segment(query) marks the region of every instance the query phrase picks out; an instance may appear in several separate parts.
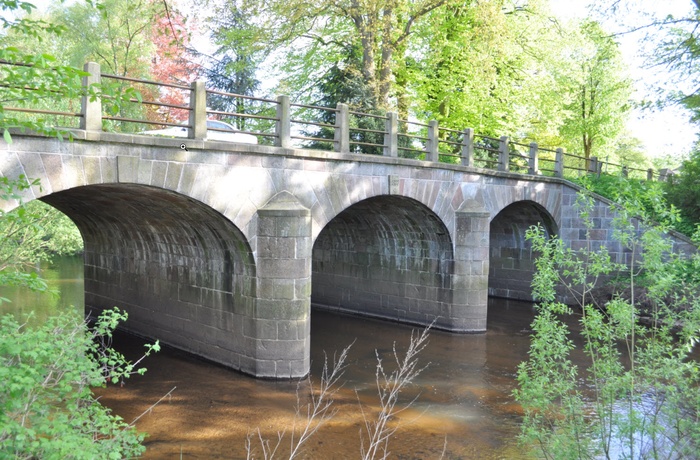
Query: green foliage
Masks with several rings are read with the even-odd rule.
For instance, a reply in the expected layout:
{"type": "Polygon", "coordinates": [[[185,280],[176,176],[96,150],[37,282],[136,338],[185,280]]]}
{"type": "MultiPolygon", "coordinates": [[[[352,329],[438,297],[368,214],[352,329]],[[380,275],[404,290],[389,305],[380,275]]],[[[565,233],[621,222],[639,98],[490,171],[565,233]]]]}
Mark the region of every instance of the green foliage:
{"type": "Polygon", "coordinates": [[[688,159],[684,161],[679,169],[679,173],[673,177],[664,184],[668,201],[678,208],[684,222],[684,233],[688,234],[692,234],[700,223],[700,180],[700,149],[696,148],[688,159]]]}
{"type": "MultiPolygon", "coordinates": [[[[32,327],[19,323],[11,314],[0,317],[0,392],[0,457],[22,459],[40,458],[57,459],[117,459],[134,457],[144,452],[145,448],[141,444],[145,434],[138,433],[132,425],[113,415],[94,398],[90,388],[106,386],[107,382],[118,383],[135,373],[144,374],[145,368],[136,369],[138,362],[132,363],[108,346],[116,325],[127,318],[127,314],[116,308],[103,312],[91,329],[75,315],[64,314],[48,319],[43,325],[32,327]]],[[[160,349],[157,342],[148,346],[144,357],[160,349]]]]}
{"type": "Polygon", "coordinates": [[[37,180],[31,181],[20,175],[19,180],[11,180],[6,177],[0,177],[0,201],[13,200],[20,204],[14,210],[7,212],[0,211],[0,285],[24,286],[35,291],[43,291],[48,288],[35,271],[41,261],[49,261],[53,255],[72,255],[82,250],[82,238],[76,227],[66,216],[55,209],[37,200],[23,205],[19,193],[31,187],[41,187],[37,180]]]}
{"type": "MultiPolygon", "coordinates": [[[[144,356],[133,364],[110,347],[113,332],[119,323],[127,319],[126,313],[115,308],[104,311],[91,328],[75,314],[62,313],[34,326],[29,326],[29,318],[22,325],[11,313],[0,317],[0,439],[0,457],[22,459],[42,458],[59,459],[127,458],[141,454],[145,448],[141,445],[144,435],[137,433],[132,425],[113,415],[93,397],[90,388],[123,381],[133,374],[143,374],[146,368],[136,368],[143,358],[159,350],[159,344],[148,345],[144,356]]],[[[22,193],[31,187],[40,187],[38,180],[31,181],[22,176],[17,180],[0,177],[0,201],[16,201],[20,205],[12,211],[0,213],[0,226],[3,236],[0,240],[0,285],[25,287],[37,291],[45,291],[48,285],[34,272],[26,272],[27,268],[48,257],[49,251],[74,250],[81,241],[79,235],[65,238],[55,236],[66,231],[60,228],[66,217],[56,218],[56,212],[45,205],[22,205],[22,193]]]]}
{"type": "MultiPolygon", "coordinates": [[[[101,98],[105,111],[110,115],[133,115],[143,110],[140,104],[130,104],[131,100],[142,100],[139,91],[131,85],[125,85],[118,81],[104,80],[99,84],[83,86],[82,79],[90,74],[81,69],[87,58],[97,60],[107,69],[112,69],[116,73],[123,66],[139,64],[143,67],[143,47],[136,44],[146,26],[150,32],[152,22],[144,18],[143,12],[128,10],[142,21],[138,24],[128,24],[115,16],[110,23],[95,21],[96,17],[108,18],[104,5],[87,1],[64,10],[55,10],[52,17],[40,18],[34,14],[35,7],[26,1],[0,0],[0,9],[15,14],[17,19],[2,19],[3,33],[0,37],[0,59],[9,62],[0,66],[0,80],[8,83],[0,86],[0,129],[6,142],[11,143],[10,129],[29,130],[63,139],[72,137],[70,129],[78,127],[79,118],[71,114],[80,113],[82,98],[93,100],[101,98]],[[26,108],[60,113],[30,113],[13,110],[26,108]],[[84,38],[90,31],[94,34],[84,38]],[[89,42],[80,42],[81,37],[89,42]]],[[[152,42],[147,40],[145,46],[152,46],[152,42]]]]}
{"type": "Polygon", "coordinates": [[[563,146],[588,158],[599,155],[616,140],[623,130],[630,108],[629,100],[632,92],[632,82],[625,74],[625,65],[618,45],[599,23],[592,21],[584,21],[580,26],[581,39],[578,47],[571,51],[570,62],[576,63],[573,69],[562,76],[563,82],[569,93],[573,95],[564,108],[566,114],[561,133],[566,142],[563,146]]]}
{"type": "MultiPolygon", "coordinates": [[[[700,220],[693,220],[686,207],[697,207],[695,202],[691,198],[686,202],[679,199],[681,195],[692,195],[692,183],[680,185],[674,181],[667,182],[651,181],[633,178],[625,178],[619,175],[602,174],[577,177],[568,177],[567,179],[589,190],[613,201],[620,201],[624,196],[635,195],[640,201],[640,205],[649,218],[658,222],[665,222],[672,229],[692,238],[700,220]],[[660,203],[667,203],[669,206],[661,206],[660,203]]],[[[697,217],[700,218],[700,212],[697,217]]]]}
{"type": "MultiPolygon", "coordinates": [[[[521,440],[544,458],[690,458],[696,453],[700,442],[700,366],[689,356],[700,334],[700,285],[683,283],[678,269],[679,255],[671,252],[672,244],[665,236],[669,225],[651,222],[650,216],[673,216],[664,207],[659,189],[637,191],[627,188],[620,196],[614,221],[614,236],[630,255],[630,266],[616,264],[605,247],[595,248],[587,235],[588,247],[575,251],[556,238],[548,239],[540,227],[531,229],[527,235],[538,254],[532,292],[538,303],[529,359],[519,367],[516,397],[526,411],[521,440]],[[558,287],[564,287],[581,312],[580,327],[588,369],[579,370],[570,360],[572,350],[570,309],[556,300],[558,287]],[[626,289],[616,292],[610,300],[595,305],[593,293],[600,288],[599,279],[615,273],[625,273],[626,289]],[[641,310],[638,281],[645,281],[645,310],[641,310]],[[642,313],[649,319],[644,326],[640,320],[642,313]]],[[[592,198],[585,192],[581,192],[577,205],[589,234],[594,225],[591,218],[592,198]]],[[[697,266],[700,255],[691,256],[691,263],[697,266]]]]}

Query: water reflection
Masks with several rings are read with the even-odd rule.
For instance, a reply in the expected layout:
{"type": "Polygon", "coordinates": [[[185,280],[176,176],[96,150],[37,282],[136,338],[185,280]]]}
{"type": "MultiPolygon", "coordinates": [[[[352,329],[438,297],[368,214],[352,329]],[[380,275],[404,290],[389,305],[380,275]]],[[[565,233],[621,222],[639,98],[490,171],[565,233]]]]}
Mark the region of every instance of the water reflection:
{"type": "Polygon", "coordinates": [[[0,313],[13,313],[20,322],[31,314],[31,323],[39,324],[45,321],[48,317],[56,315],[62,312],[74,312],[82,315],[84,310],[83,260],[79,257],[56,257],[53,264],[43,263],[39,275],[47,281],[51,292],[39,293],[20,288],[0,287],[0,296],[11,300],[0,305],[0,313]]]}
{"type": "MultiPolygon", "coordinates": [[[[440,458],[444,450],[444,458],[520,458],[516,438],[522,413],[510,394],[515,384],[516,366],[527,356],[529,327],[534,312],[528,303],[492,300],[489,307],[489,321],[487,334],[461,335],[432,330],[428,347],[420,354],[420,362],[429,366],[402,396],[403,402],[418,397],[411,409],[401,413],[393,422],[401,425],[390,445],[391,458],[410,459],[440,458]]],[[[307,400],[307,382],[281,382],[256,380],[174,350],[167,349],[146,359],[147,373],[142,377],[133,377],[124,387],[114,386],[96,391],[104,404],[128,421],[136,418],[173,387],[177,387],[172,397],[160,404],[138,421],[138,428],[149,433],[145,458],[246,458],[245,438],[259,427],[263,436],[274,439],[277,432],[290,428],[294,422],[297,394],[304,404],[307,400]]],[[[405,350],[413,328],[392,323],[312,311],[312,379],[319,378],[325,350],[330,356],[350,344],[349,366],[343,378],[345,385],[336,398],[337,415],[308,444],[306,458],[343,458],[359,456],[359,432],[364,420],[357,401],[371,414],[377,407],[375,384],[375,348],[388,365],[394,341],[399,350],[405,350]]],[[[78,259],[45,272],[45,276],[61,286],[62,296],[54,301],[41,296],[16,298],[11,307],[20,314],[25,312],[23,305],[46,306],[36,317],[42,318],[72,304],[82,310],[82,282],[74,276],[83,269],[78,259]]],[[[130,357],[139,356],[143,342],[131,336],[119,335],[114,345],[130,357]]],[[[284,442],[279,451],[288,453],[288,445],[284,442]]]]}

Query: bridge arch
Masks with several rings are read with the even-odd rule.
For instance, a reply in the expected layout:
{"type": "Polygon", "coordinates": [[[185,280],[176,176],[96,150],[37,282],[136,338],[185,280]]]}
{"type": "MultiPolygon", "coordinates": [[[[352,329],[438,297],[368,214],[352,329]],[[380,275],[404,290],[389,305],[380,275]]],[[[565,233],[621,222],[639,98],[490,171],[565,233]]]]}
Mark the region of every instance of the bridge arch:
{"type": "Polygon", "coordinates": [[[330,220],[319,233],[313,245],[312,262],[312,288],[311,301],[315,306],[330,309],[418,324],[429,324],[437,318],[436,327],[451,328],[452,282],[454,258],[452,241],[448,229],[439,217],[425,205],[414,199],[396,195],[379,195],[356,202],[330,220]]]}
{"type": "Polygon", "coordinates": [[[489,295],[511,299],[532,300],[531,289],[532,278],[535,268],[534,264],[536,255],[532,251],[530,242],[526,240],[526,231],[533,225],[541,225],[549,236],[558,234],[558,228],[554,217],[539,203],[529,200],[524,200],[512,203],[502,209],[491,221],[490,226],[489,249],[489,295]]]}
{"type": "Polygon", "coordinates": [[[60,210],[75,222],[84,239],[86,312],[95,313],[115,305],[129,312],[129,319],[122,327],[141,336],[158,338],[165,343],[237,369],[253,373],[255,357],[247,344],[253,327],[256,290],[256,269],[251,248],[242,232],[225,217],[210,207],[194,199],[165,189],[137,184],[108,183],[70,188],[43,196],[41,200],[60,210]]]}

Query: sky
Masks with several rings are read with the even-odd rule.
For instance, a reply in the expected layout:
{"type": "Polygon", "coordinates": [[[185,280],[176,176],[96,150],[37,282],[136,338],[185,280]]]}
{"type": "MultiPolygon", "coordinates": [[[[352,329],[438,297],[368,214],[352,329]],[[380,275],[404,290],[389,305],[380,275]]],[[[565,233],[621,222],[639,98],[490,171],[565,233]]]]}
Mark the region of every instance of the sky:
{"type": "MultiPolygon", "coordinates": [[[[627,126],[630,134],[642,140],[650,157],[662,157],[669,155],[676,157],[687,155],[695,142],[698,130],[696,126],[691,124],[687,112],[677,107],[670,107],[656,111],[635,109],[627,126]]],[[[629,6],[621,16],[624,22],[620,24],[619,19],[605,16],[594,18],[601,21],[606,28],[614,33],[628,30],[629,24],[643,24],[648,22],[646,15],[650,14],[662,17],[667,15],[682,16],[692,11],[692,0],[623,0],[629,6]]],[[[620,35],[618,39],[622,53],[630,68],[630,73],[635,83],[635,100],[641,100],[652,96],[650,89],[658,79],[663,81],[664,69],[653,69],[646,67],[640,43],[642,33],[620,35]]],[[[593,0],[550,0],[551,9],[560,19],[584,18],[588,13],[588,8],[593,0]]]]}

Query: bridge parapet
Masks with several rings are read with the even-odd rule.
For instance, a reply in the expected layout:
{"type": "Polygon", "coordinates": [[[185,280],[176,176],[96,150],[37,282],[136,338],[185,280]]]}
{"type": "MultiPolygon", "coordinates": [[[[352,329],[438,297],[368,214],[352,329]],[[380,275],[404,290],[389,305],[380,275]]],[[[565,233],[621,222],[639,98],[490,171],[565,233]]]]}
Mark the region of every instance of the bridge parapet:
{"type": "MultiPolygon", "coordinates": [[[[207,127],[207,119],[217,119],[231,122],[237,132],[255,137],[258,143],[285,148],[309,148],[330,150],[344,154],[371,154],[449,163],[492,170],[557,177],[577,176],[583,174],[616,171],[623,175],[635,174],[650,180],[665,177],[650,169],[646,170],[585,157],[556,148],[541,147],[535,142],[523,143],[506,136],[496,137],[475,133],[472,128],[456,129],[440,125],[434,120],[424,122],[399,118],[398,113],[374,111],[370,113],[356,112],[343,102],[332,108],[294,103],[285,95],[269,99],[206,89],[203,81],[196,81],[188,85],[152,81],[102,73],[97,63],[87,63],[84,68],[88,75],[82,80],[85,87],[80,113],[29,107],[3,107],[5,111],[23,112],[29,116],[55,117],[55,127],[70,132],[70,127],[78,127],[89,132],[108,130],[129,133],[143,132],[145,127],[158,127],[182,130],[182,137],[200,141],[215,133],[221,134],[222,129],[207,127]],[[89,96],[89,86],[110,81],[131,86],[152,98],[133,98],[116,114],[106,111],[99,97],[89,96]],[[207,107],[216,99],[226,101],[227,106],[236,107],[235,111],[215,110],[207,107]],[[173,103],[163,97],[174,93],[182,103],[173,103]]],[[[1,61],[0,65],[16,65],[1,61]]]]}

